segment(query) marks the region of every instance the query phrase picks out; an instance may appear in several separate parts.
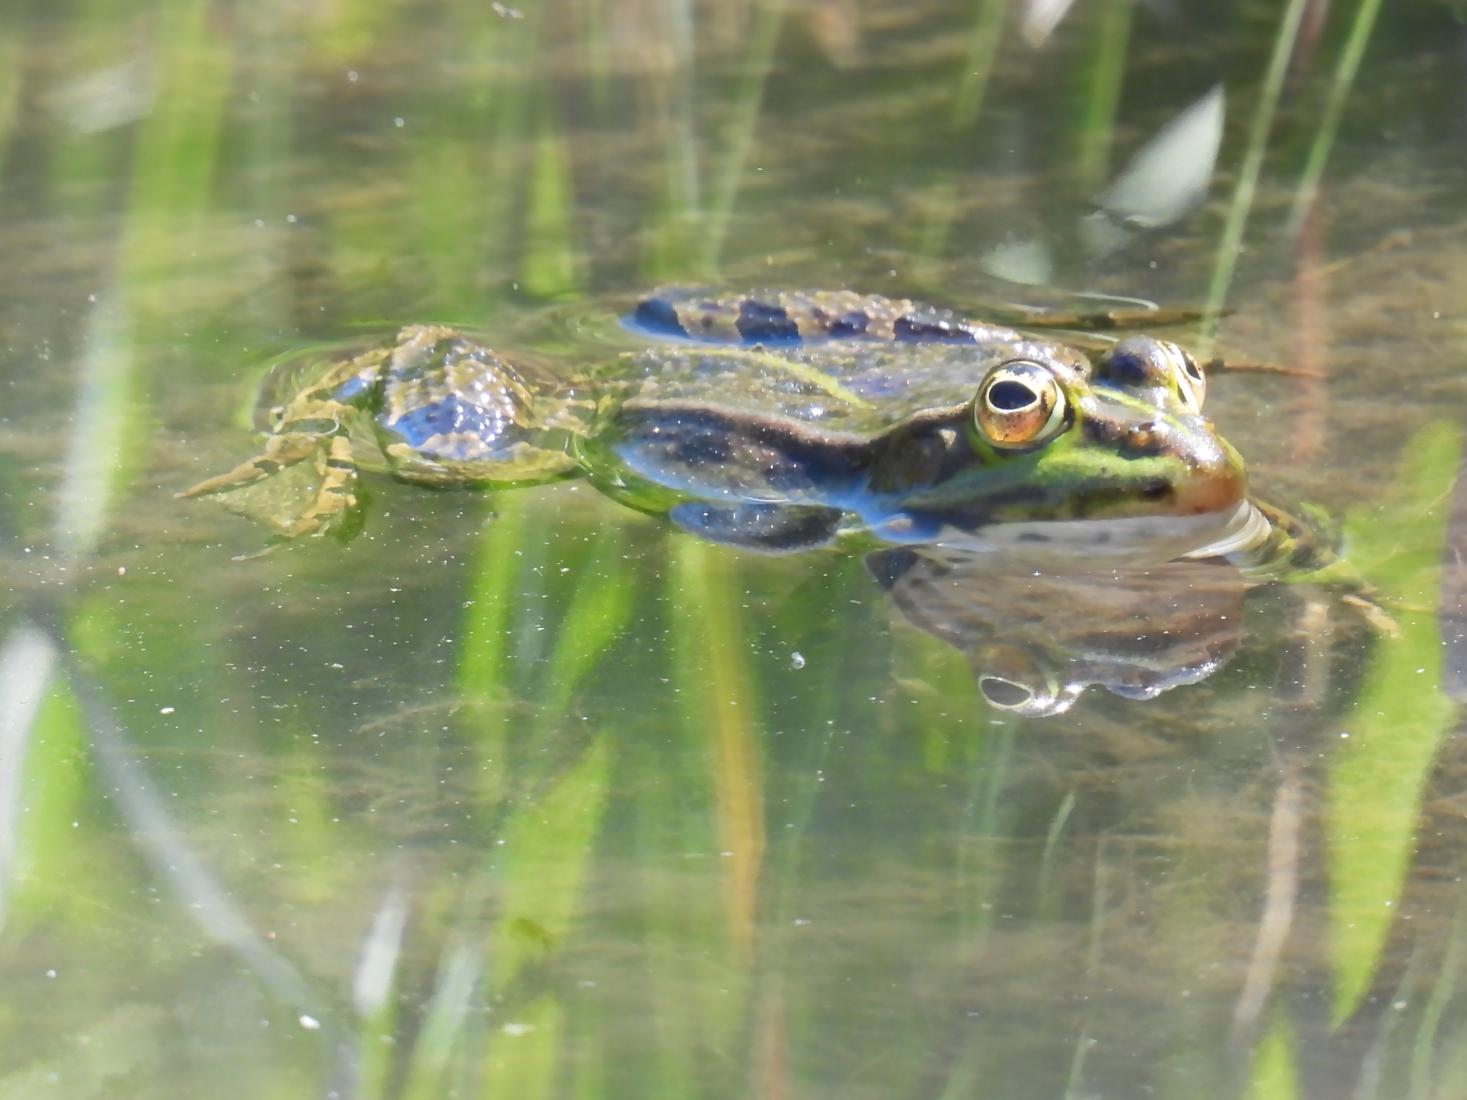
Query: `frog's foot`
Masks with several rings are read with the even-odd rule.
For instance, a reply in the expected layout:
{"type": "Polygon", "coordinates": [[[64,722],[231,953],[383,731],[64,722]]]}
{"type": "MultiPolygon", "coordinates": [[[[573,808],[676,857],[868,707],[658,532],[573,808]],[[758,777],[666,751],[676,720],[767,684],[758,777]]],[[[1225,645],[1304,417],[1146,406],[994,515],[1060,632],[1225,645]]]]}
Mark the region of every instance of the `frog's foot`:
{"type": "Polygon", "coordinates": [[[840,510],[819,506],[751,502],[728,506],[719,506],[701,502],[686,502],[669,509],[668,518],[680,528],[710,541],[773,553],[791,552],[815,548],[829,543],[835,536],[843,514],[840,510]]]}
{"type": "Polygon", "coordinates": [[[281,478],[282,491],[252,498],[247,494],[228,498],[225,505],[272,527],[284,540],[323,534],[339,525],[358,508],[357,471],[350,439],[345,433],[317,434],[306,432],[286,432],[269,438],[263,452],[229,471],[203,481],[176,495],[183,498],[244,491],[314,458],[314,475],[304,474],[304,486],[299,478],[290,486],[281,478]],[[299,507],[301,488],[308,494],[304,508],[299,507]]]}
{"type": "Polygon", "coordinates": [[[281,534],[287,539],[325,534],[357,508],[358,500],[356,495],[357,467],[352,455],[351,443],[346,435],[331,436],[327,451],[319,458],[317,467],[321,478],[320,488],[301,515],[291,522],[280,526],[281,534]]]}
{"type": "Polygon", "coordinates": [[[270,437],[263,451],[258,455],[241,463],[232,470],[206,479],[177,494],[182,499],[240,488],[277,473],[282,469],[311,457],[319,452],[320,437],[309,434],[288,433],[270,437]]]}

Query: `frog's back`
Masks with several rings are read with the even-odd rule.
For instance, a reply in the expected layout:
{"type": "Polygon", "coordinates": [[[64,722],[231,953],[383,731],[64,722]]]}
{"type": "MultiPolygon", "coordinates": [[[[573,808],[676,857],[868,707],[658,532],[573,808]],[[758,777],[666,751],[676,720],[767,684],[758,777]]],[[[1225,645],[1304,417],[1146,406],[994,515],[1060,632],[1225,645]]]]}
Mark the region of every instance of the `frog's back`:
{"type": "Polygon", "coordinates": [[[969,400],[988,369],[1007,359],[1036,359],[1080,376],[1089,370],[1088,360],[1068,347],[1028,337],[1012,329],[970,320],[940,307],[851,291],[756,291],[731,295],[671,286],[643,298],[627,321],[634,330],[665,338],[660,345],[625,357],[615,368],[631,401],[708,406],[732,413],[787,419],[810,427],[861,434],[878,432],[919,411],[956,405],[969,400]]]}
{"type": "MultiPolygon", "coordinates": [[[[896,346],[881,343],[843,342],[774,349],[684,345],[659,347],[627,356],[613,368],[624,386],[624,399],[640,404],[699,405],[738,414],[786,419],[815,428],[862,434],[876,433],[919,411],[968,402],[987,371],[1001,361],[1017,358],[1052,359],[1052,347],[1017,338],[1012,342],[971,345],[923,344],[896,346]]],[[[1084,369],[1078,358],[1073,369],[1084,369]]]]}
{"type": "Polygon", "coordinates": [[[903,298],[891,298],[848,290],[762,290],[733,294],[683,287],[663,287],[642,298],[628,320],[633,327],[652,335],[731,344],[787,345],[836,340],[868,340],[886,342],[975,344],[1008,342],[1020,338],[1013,330],[968,319],[950,310],[903,298]]]}

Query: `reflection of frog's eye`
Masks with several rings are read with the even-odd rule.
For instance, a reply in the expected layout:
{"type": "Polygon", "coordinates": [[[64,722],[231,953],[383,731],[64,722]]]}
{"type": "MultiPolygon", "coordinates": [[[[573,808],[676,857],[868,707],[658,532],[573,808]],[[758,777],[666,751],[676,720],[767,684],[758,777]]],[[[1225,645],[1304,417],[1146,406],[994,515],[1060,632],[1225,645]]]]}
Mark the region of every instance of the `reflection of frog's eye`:
{"type": "Polygon", "coordinates": [[[982,384],[974,404],[974,418],[977,429],[987,441],[997,447],[1018,449],[1039,446],[1066,428],[1068,408],[1065,393],[1052,372],[1036,363],[1016,359],[995,367],[982,384]]]}
{"type": "Polygon", "coordinates": [[[999,643],[979,648],[972,655],[979,691],[991,707],[1019,715],[1041,717],[1062,713],[1069,709],[1083,691],[1084,681],[1065,682],[1059,678],[1052,662],[1027,646],[999,643]]]}
{"type": "Polygon", "coordinates": [[[1027,685],[1002,677],[993,675],[983,675],[978,680],[979,690],[991,705],[1004,710],[1015,710],[1023,708],[1034,700],[1036,692],[1027,685]]]}

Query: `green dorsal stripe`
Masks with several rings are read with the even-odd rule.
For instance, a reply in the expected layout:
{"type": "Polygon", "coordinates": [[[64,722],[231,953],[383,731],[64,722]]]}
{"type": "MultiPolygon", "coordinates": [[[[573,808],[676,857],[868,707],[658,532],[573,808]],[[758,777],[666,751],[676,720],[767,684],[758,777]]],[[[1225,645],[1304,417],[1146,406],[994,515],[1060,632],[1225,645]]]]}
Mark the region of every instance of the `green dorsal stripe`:
{"type": "Polygon", "coordinates": [[[755,348],[751,349],[734,349],[725,354],[745,357],[762,366],[784,372],[803,383],[816,387],[829,395],[849,404],[864,409],[874,408],[874,404],[822,372],[804,363],[755,348]]]}

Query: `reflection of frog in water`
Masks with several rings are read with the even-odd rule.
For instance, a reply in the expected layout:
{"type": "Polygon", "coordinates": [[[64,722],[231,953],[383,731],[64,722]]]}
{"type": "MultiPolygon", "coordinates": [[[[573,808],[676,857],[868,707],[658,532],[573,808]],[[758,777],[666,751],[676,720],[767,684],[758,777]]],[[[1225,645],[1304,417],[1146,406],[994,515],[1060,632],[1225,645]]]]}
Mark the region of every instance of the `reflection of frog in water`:
{"type": "Polygon", "coordinates": [[[1241,571],[1219,561],[1173,561],[1139,568],[1045,571],[994,565],[987,555],[902,548],[869,554],[866,564],[907,621],[962,651],[970,661],[980,691],[992,706],[1024,715],[1047,716],[1067,712],[1088,686],[1097,685],[1126,698],[1147,700],[1175,687],[1202,681],[1224,665],[1241,642],[1246,581],[1241,571]]]}
{"type": "Polygon", "coordinates": [[[511,362],[463,333],[442,327],[408,326],[391,343],[344,360],[300,363],[277,375],[268,440],[260,454],[184,494],[228,493],[302,467],[316,475],[307,500],[259,517],[288,537],[325,533],[356,507],[358,463],[382,464],[403,480],[437,486],[522,485],[582,474],[608,495],[714,541],[778,551],[817,547],[850,530],[893,543],[1132,555],[1161,561],[1223,541],[1229,546],[1266,537],[1270,526],[1246,498],[1243,462],[1201,413],[1205,381],[1194,360],[1174,344],[1144,337],[1127,338],[1093,359],[1068,345],[972,321],[920,304],[839,291],[714,297],[671,289],[643,300],[631,325],[667,338],[649,350],[621,355],[567,380],[529,361],[511,362]]]}

